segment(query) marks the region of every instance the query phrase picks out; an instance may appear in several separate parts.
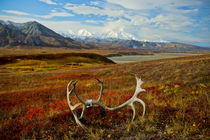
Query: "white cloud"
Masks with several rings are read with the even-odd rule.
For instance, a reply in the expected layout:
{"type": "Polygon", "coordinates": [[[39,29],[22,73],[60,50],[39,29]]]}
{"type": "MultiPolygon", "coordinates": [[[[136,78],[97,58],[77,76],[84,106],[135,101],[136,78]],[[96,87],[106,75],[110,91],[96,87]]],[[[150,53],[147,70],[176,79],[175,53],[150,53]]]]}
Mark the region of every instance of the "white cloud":
{"type": "Polygon", "coordinates": [[[193,26],[193,23],[192,22],[188,17],[181,15],[168,14],[168,15],[159,14],[159,15],[155,17],[150,20],[150,23],[154,23],[154,26],[160,29],[173,30],[177,31],[178,30],[184,30],[185,27],[189,26],[193,26]]]}
{"type": "Polygon", "coordinates": [[[64,5],[64,9],[65,8],[69,6],[73,6],[73,4],[71,3],[67,3],[64,5]]]}
{"type": "Polygon", "coordinates": [[[56,5],[57,3],[50,0],[40,0],[40,1],[45,3],[48,4],[52,5],[56,5]]]}
{"type": "Polygon", "coordinates": [[[126,8],[131,9],[137,10],[148,9],[154,9],[158,8],[167,9],[165,8],[170,7],[173,8],[171,7],[188,6],[197,6],[203,3],[201,2],[203,1],[193,0],[107,0],[107,2],[120,5],[126,8]]]}
{"type": "Polygon", "coordinates": [[[81,25],[80,22],[72,21],[58,21],[42,20],[38,20],[34,18],[26,18],[22,17],[10,16],[0,15],[0,19],[3,20],[13,21],[18,23],[22,23],[31,21],[35,21],[39,22],[49,28],[55,31],[65,31],[71,28],[76,30],[80,29],[81,25]],[[77,27],[78,24],[78,29],[77,27]]]}
{"type": "Polygon", "coordinates": [[[128,0],[130,1],[126,0],[106,0],[110,3],[117,4],[129,9],[136,9],[134,10],[143,9],[147,9],[154,8],[154,5],[156,5],[148,0],[128,0]]]}
{"type": "Polygon", "coordinates": [[[132,20],[131,21],[130,23],[133,25],[137,25],[138,27],[138,25],[149,24],[151,22],[150,19],[149,19],[145,16],[137,15],[132,16],[128,17],[132,20]]]}
{"type": "Polygon", "coordinates": [[[87,20],[84,22],[95,24],[104,23],[104,21],[100,20],[87,20]]]}
{"type": "Polygon", "coordinates": [[[3,12],[12,14],[21,15],[31,15],[29,13],[21,12],[22,11],[9,10],[2,10],[3,12]]]}
{"type": "Polygon", "coordinates": [[[64,8],[65,8],[74,12],[74,13],[86,15],[93,14],[97,15],[101,15],[102,13],[101,14],[101,9],[97,8],[98,7],[89,6],[83,5],[85,4],[79,5],[74,5],[69,3],[65,5],[64,8]]]}
{"type": "MultiPolygon", "coordinates": [[[[199,10],[195,8],[191,9],[179,9],[176,7],[183,6],[194,6],[202,3],[199,1],[193,0],[190,2],[187,0],[178,0],[174,1],[170,0],[149,0],[151,1],[145,0],[106,0],[111,3],[105,4],[100,8],[94,6],[90,6],[83,4],[79,5],[68,3],[63,7],[77,14],[88,15],[88,16],[92,14],[101,16],[105,15],[109,17],[104,20],[104,24],[103,31],[105,32],[109,30],[116,32],[123,30],[123,32],[129,33],[136,36],[136,38],[143,39],[141,35],[137,36],[135,35],[139,34],[135,32],[139,31],[141,28],[148,27],[154,29],[164,30],[173,32],[174,31],[189,32],[189,27],[195,27],[196,25],[190,17],[185,14],[197,12],[199,10]],[[159,8],[164,11],[158,11],[154,14],[160,13],[152,18],[150,17],[152,13],[145,12],[145,9],[150,9],[154,10],[159,8]],[[124,17],[125,17],[131,21],[121,19],[124,17]],[[124,8],[115,5],[117,4],[123,6],[124,8]],[[115,20],[117,16],[117,21],[115,20]],[[125,9],[125,8],[129,8],[130,9],[125,9]]],[[[100,22],[93,20],[86,20],[87,23],[94,23],[96,24],[100,22]]],[[[151,29],[150,32],[154,32],[151,29]]],[[[159,37],[156,36],[156,38],[161,38],[159,37]]]]}
{"type": "Polygon", "coordinates": [[[64,8],[72,11],[77,14],[86,15],[92,15],[90,14],[97,15],[102,15],[100,16],[106,15],[112,17],[119,17],[124,15],[125,14],[123,10],[121,9],[113,9],[109,7],[101,8],[97,8],[99,7],[84,5],[86,4],[77,5],[69,3],[67,3],[64,7],[64,8]]]}
{"type": "Polygon", "coordinates": [[[194,43],[197,42],[197,43],[200,42],[206,43],[210,42],[210,40],[207,36],[205,37],[189,35],[182,32],[173,32],[169,30],[161,30],[156,28],[146,27],[141,27],[143,28],[139,28],[138,36],[142,39],[140,40],[146,40],[158,42],[162,40],[177,42],[194,42],[194,43]]]}
{"type": "Polygon", "coordinates": [[[99,5],[99,2],[97,1],[91,1],[90,4],[93,5],[99,5]]]}
{"type": "Polygon", "coordinates": [[[106,23],[104,27],[105,29],[114,31],[119,32],[124,31],[126,29],[126,25],[127,27],[130,26],[130,22],[126,20],[122,19],[120,19],[116,21],[110,21],[106,23]]]}
{"type": "Polygon", "coordinates": [[[56,10],[52,10],[50,14],[46,15],[37,15],[38,17],[45,18],[59,17],[69,17],[74,16],[74,15],[65,11],[57,12],[56,10]]]}
{"type": "Polygon", "coordinates": [[[120,9],[114,9],[106,7],[108,8],[104,9],[104,15],[106,15],[112,17],[121,17],[126,16],[126,14],[124,10],[120,9]]]}

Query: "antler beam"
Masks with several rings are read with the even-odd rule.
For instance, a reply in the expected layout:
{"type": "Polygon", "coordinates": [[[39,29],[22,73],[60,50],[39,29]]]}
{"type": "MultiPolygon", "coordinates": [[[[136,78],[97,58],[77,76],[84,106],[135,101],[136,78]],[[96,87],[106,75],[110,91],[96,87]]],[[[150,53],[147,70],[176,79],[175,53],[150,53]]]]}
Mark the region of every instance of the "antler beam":
{"type": "Polygon", "coordinates": [[[80,121],[80,120],[83,116],[85,109],[94,105],[95,104],[96,104],[102,107],[106,110],[117,110],[123,108],[127,106],[131,106],[132,110],[133,110],[133,114],[132,121],[135,119],[135,115],[136,113],[135,108],[133,103],[136,102],[138,102],[142,104],[143,108],[143,111],[142,118],[145,114],[145,104],[142,100],[137,97],[139,93],[145,91],[145,89],[142,89],[141,86],[143,83],[143,81],[135,75],[136,81],[137,81],[136,88],[136,89],[133,96],[128,100],[124,103],[116,107],[111,108],[106,106],[100,101],[102,96],[103,90],[103,82],[96,78],[96,79],[100,84],[101,86],[99,98],[97,100],[89,99],[85,102],[78,97],[76,90],[76,85],[78,81],[75,82],[74,81],[70,81],[67,86],[67,98],[68,104],[72,112],[74,117],[77,124],[83,128],[83,129],[88,130],[80,121]],[[72,92],[74,93],[76,97],[81,103],[77,103],[76,105],[72,106],[69,97],[72,92]],[[82,103],[83,105],[83,109],[81,114],[79,119],[78,120],[77,113],[75,111],[75,109],[81,105],[82,103]],[[72,83],[73,82],[74,82],[72,90],[69,90],[69,87],[72,83]]]}

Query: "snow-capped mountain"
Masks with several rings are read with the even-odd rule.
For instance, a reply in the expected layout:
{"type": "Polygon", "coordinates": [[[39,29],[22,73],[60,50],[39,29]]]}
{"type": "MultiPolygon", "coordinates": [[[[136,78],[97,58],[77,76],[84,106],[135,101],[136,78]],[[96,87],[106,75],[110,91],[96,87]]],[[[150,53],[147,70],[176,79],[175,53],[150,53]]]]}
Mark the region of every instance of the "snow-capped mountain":
{"type": "Polygon", "coordinates": [[[74,39],[83,38],[81,39],[89,38],[106,39],[113,39],[117,40],[115,39],[131,40],[135,40],[135,38],[132,34],[122,31],[119,32],[113,31],[112,30],[99,33],[92,33],[89,31],[85,29],[81,29],[78,31],[74,32],[70,30],[65,32],[59,32],[62,36],[67,37],[69,37],[74,39]]]}
{"type": "Polygon", "coordinates": [[[135,37],[131,34],[123,31],[119,32],[110,31],[102,35],[102,38],[109,38],[118,39],[131,40],[135,40],[135,37]]]}
{"type": "Polygon", "coordinates": [[[118,34],[116,32],[112,31],[105,33],[102,35],[102,38],[118,38],[118,34]]]}
{"type": "Polygon", "coordinates": [[[58,32],[59,34],[66,38],[76,38],[76,34],[71,30],[67,30],[69,31],[62,32],[58,32]]]}
{"type": "Polygon", "coordinates": [[[92,33],[91,33],[85,29],[80,29],[77,34],[78,37],[81,37],[79,36],[84,37],[89,37],[93,36],[92,33]]]}
{"type": "Polygon", "coordinates": [[[79,38],[83,38],[83,39],[87,37],[94,37],[94,35],[85,29],[80,29],[79,31],[75,32],[71,30],[59,32],[58,33],[65,37],[70,38],[74,38],[72,39],[79,38]]]}

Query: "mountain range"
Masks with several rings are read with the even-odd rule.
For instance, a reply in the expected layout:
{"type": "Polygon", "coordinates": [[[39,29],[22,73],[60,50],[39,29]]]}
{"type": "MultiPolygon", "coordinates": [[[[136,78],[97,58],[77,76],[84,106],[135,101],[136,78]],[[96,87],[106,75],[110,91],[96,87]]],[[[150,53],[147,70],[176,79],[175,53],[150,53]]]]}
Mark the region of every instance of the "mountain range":
{"type": "Polygon", "coordinates": [[[35,47],[35,46],[42,47],[42,46],[47,47],[62,47],[82,49],[97,49],[100,45],[108,47],[122,47],[138,49],[151,50],[167,50],[190,51],[195,51],[208,50],[210,49],[192,45],[182,43],[172,42],[155,42],[143,41],[133,40],[135,39],[132,35],[124,33],[125,32],[120,33],[116,33],[111,31],[103,35],[99,36],[93,36],[93,34],[84,29],[79,30],[78,33],[71,32],[67,31],[66,33],[62,32],[63,33],[57,33],[54,31],[35,21],[28,22],[24,23],[17,23],[10,21],[0,21],[0,47],[26,46],[35,47]]]}
{"type": "Polygon", "coordinates": [[[127,40],[112,38],[105,38],[105,39],[86,37],[78,37],[76,38],[72,38],[76,41],[88,44],[99,44],[111,46],[118,46],[123,47],[136,49],[151,50],[166,50],[183,51],[201,51],[210,50],[209,48],[206,48],[193,45],[181,43],[175,42],[155,42],[143,41],[131,40],[127,40]]]}
{"type": "Polygon", "coordinates": [[[35,21],[23,23],[17,23],[9,21],[8,22],[2,21],[0,21],[0,47],[4,47],[21,46],[40,46],[55,47],[59,47],[78,48],[90,48],[91,46],[78,42],[75,41],[70,38],[66,38],[50,29],[35,21]]]}
{"type": "Polygon", "coordinates": [[[92,38],[107,39],[116,39],[131,40],[135,40],[135,37],[132,35],[128,33],[123,31],[117,32],[111,30],[109,31],[103,32],[99,34],[93,33],[90,32],[85,29],[81,29],[77,32],[72,32],[74,31],[70,30],[64,32],[60,32],[60,34],[66,37],[75,38],[92,38]]]}

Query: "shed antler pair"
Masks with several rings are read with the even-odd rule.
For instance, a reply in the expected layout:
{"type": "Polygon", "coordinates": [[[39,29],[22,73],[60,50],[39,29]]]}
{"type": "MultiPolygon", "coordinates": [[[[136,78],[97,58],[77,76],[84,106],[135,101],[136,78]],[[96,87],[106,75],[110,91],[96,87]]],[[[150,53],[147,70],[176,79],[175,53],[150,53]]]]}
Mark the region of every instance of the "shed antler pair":
{"type": "Polygon", "coordinates": [[[124,103],[116,107],[111,108],[106,106],[100,101],[102,96],[103,90],[103,82],[96,78],[96,79],[100,84],[101,86],[99,98],[97,100],[89,99],[85,102],[78,97],[76,90],[76,85],[78,81],[73,81],[75,80],[70,81],[67,86],[67,98],[68,104],[72,112],[74,117],[77,124],[83,128],[83,129],[88,130],[80,121],[79,119],[81,119],[83,116],[84,112],[86,108],[91,107],[95,104],[96,104],[102,107],[106,110],[115,110],[123,108],[127,106],[131,106],[132,110],[133,110],[133,114],[132,121],[134,120],[135,116],[135,108],[133,103],[136,102],[138,102],[142,104],[143,108],[143,112],[142,117],[144,116],[145,112],[145,104],[142,100],[137,97],[139,93],[145,91],[145,89],[142,89],[141,86],[143,82],[142,80],[135,75],[136,80],[137,82],[136,89],[133,96],[128,100],[124,103]],[[78,103],[73,106],[72,104],[71,106],[71,102],[69,97],[72,92],[74,93],[76,97],[81,103],[78,103]],[[81,104],[83,105],[83,109],[81,114],[79,118],[78,118],[77,114],[75,110],[75,109],[81,105],[81,104]],[[69,87],[73,82],[73,87],[70,91],[69,87]]]}

